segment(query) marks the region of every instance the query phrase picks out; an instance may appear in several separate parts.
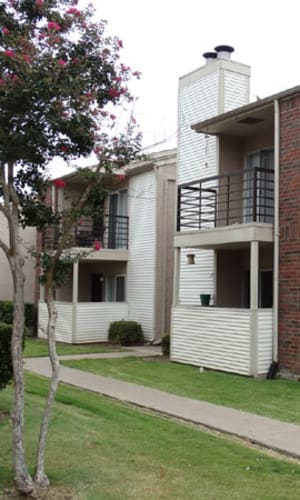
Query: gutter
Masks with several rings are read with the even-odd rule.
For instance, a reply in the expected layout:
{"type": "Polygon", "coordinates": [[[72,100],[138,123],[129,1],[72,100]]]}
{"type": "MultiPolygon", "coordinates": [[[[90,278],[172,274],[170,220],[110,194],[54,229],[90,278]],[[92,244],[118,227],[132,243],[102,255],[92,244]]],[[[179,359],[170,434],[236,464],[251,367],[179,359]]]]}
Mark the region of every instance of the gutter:
{"type": "Polygon", "coordinates": [[[274,102],[274,267],[273,286],[274,290],[273,295],[273,362],[278,363],[278,316],[279,294],[279,173],[280,163],[279,159],[280,141],[280,111],[278,98],[274,102]]]}

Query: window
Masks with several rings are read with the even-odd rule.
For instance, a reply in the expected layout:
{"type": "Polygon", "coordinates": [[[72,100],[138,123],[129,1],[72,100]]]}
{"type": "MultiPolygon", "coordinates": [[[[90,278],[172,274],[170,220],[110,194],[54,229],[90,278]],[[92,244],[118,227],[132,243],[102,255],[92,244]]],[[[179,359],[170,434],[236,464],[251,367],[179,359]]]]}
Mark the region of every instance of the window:
{"type": "Polygon", "coordinates": [[[115,276],[110,276],[106,277],[106,301],[111,302],[125,302],[125,275],[117,275],[115,276]]]}
{"type": "Polygon", "coordinates": [[[128,219],[127,221],[128,209],[128,194],[127,190],[123,190],[118,192],[111,195],[109,201],[109,248],[115,249],[120,248],[127,248],[127,227],[128,219]]]}
{"type": "Polygon", "coordinates": [[[274,167],[274,149],[266,149],[259,151],[247,154],[247,160],[246,165],[247,171],[244,177],[244,222],[252,222],[254,219],[254,213],[257,222],[273,223],[274,203],[274,194],[273,173],[272,171],[274,167]],[[256,192],[254,189],[255,183],[256,181],[256,192]],[[262,170],[255,170],[256,167],[262,170]],[[256,204],[254,207],[254,201],[256,204]]]}

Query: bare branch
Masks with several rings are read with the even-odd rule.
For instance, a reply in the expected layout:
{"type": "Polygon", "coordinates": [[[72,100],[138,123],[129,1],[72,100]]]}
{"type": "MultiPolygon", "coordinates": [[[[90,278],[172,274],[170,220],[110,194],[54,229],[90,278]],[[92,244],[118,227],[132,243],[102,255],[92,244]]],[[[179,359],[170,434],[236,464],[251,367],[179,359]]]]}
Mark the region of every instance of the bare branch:
{"type": "Polygon", "coordinates": [[[9,248],[0,238],[0,247],[3,251],[7,257],[9,261],[9,248]]]}

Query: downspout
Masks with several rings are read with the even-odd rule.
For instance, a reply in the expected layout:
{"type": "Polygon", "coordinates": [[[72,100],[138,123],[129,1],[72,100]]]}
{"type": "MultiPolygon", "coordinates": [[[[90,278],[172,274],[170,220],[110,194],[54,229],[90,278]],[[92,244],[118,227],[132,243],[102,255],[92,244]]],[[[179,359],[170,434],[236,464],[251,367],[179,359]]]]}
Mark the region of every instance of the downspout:
{"type": "Polygon", "coordinates": [[[280,113],[279,102],[276,98],[274,102],[274,114],[275,112],[274,121],[274,268],[273,285],[274,289],[273,294],[273,362],[278,363],[278,316],[279,294],[279,175],[280,161],[279,157],[280,145],[280,113]]]}

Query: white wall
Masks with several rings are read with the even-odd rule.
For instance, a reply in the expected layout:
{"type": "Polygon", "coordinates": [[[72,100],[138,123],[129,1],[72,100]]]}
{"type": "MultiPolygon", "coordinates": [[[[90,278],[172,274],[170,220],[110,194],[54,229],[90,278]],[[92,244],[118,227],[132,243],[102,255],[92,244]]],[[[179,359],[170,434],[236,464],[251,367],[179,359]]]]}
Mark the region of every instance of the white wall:
{"type": "MultiPolygon", "coordinates": [[[[249,102],[249,79],[250,71],[249,67],[236,62],[217,59],[215,62],[205,65],[194,72],[181,78],[179,84],[178,122],[177,183],[181,184],[209,177],[218,174],[217,141],[215,137],[196,133],[191,129],[191,125],[249,102]]],[[[214,252],[208,250],[184,249],[181,251],[179,289],[179,302],[187,304],[196,304],[200,293],[214,293],[214,252]],[[195,254],[195,265],[191,266],[186,265],[186,256],[189,252],[195,254]]]]}
{"type": "MultiPolygon", "coordinates": [[[[36,248],[36,232],[35,228],[31,228],[29,227],[24,230],[20,229],[20,233],[22,240],[23,253],[25,260],[24,271],[26,279],[25,284],[25,302],[32,303],[34,302],[35,294],[35,260],[29,251],[36,248]]],[[[13,296],[13,284],[9,265],[6,257],[3,251],[0,248],[0,300],[12,300],[13,296]]],[[[4,242],[8,243],[9,237],[7,222],[3,214],[0,214],[0,237],[4,242]]]]}
{"type": "Polygon", "coordinates": [[[154,331],[155,287],[156,235],[156,180],[154,171],[152,170],[129,178],[129,254],[127,287],[128,309],[129,319],[136,321],[142,324],[145,337],[151,341],[154,331]]]}
{"type": "Polygon", "coordinates": [[[179,307],[173,307],[172,316],[171,360],[212,369],[219,370],[246,375],[250,375],[250,310],[202,307],[179,307]]]}

